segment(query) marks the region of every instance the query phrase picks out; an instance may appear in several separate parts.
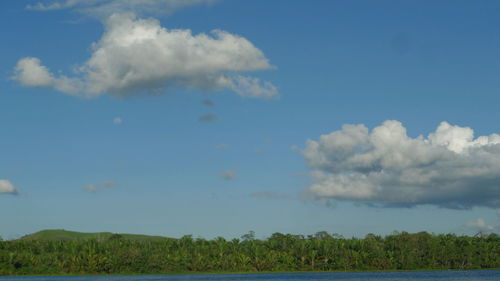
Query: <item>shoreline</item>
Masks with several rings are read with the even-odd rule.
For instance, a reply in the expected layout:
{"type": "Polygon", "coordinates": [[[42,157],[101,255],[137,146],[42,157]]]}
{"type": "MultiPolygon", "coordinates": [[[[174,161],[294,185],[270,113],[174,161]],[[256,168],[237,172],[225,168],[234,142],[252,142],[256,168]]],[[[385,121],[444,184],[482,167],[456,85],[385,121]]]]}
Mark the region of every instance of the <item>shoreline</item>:
{"type": "Polygon", "coordinates": [[[484,269],[428,269],[396,270],[389,269],[387,270],[362,270],[342,271],[338,270],[334,271],[262,271],[254,272],[256,271],[226,272],[176,272],[154,273],[117,273],[103,274],[99,273],[93,274],[80,274],[76,273],[60,274],[38,274],[16,275],[0,275],[0,279],[7,277],[53,277],[76,276],[80,276],[84,277],[87,276],[91,277],[104,276],[138,276],[145,275],[143,276],[166,275],[232,275],[255,274],[307,274],[330,273],[376,273],[399,272],[433,272],[456,271],[485,271],[500,270],[500,268],[486,268],[484,269]]]}

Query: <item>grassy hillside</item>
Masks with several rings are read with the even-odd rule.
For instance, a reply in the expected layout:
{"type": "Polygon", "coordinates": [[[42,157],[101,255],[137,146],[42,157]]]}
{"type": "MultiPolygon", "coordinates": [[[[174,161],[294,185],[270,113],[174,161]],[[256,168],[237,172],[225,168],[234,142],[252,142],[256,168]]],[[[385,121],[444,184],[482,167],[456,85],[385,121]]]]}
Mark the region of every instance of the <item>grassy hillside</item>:
{"type": "Polygon", "coordinates": [[[43,240],[58,241],[63,240],[67,241],[72,240],[81,240],[96,239],[99,241],[106,241],[113,238],[119,238],[137,241],[163,241],[170,238],[158,236],[154,236],[134,234],[116,234],[109,232],[87,233],[81,232],[69,231],[61,229],[55,229],[53,230],[44,230],[31,234],[25,236],[20,239],[23,240],[43,240]]]}

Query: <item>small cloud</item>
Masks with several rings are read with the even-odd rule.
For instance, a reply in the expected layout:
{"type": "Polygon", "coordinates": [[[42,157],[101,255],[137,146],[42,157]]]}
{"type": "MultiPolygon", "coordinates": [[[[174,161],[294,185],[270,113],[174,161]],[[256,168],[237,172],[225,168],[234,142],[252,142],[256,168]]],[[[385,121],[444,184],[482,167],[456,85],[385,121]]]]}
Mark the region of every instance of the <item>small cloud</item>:
{"type": "Polygon", "coordinates": [[[83,189],[87,191],[96,192],[97,190],[97,186],[94,184],[90,184],[86,185],[83,189]]]}
{"type": "Polygon", "coordinates": [[[113,188],[117,185],[115,183],[109,180],[105,180],[102,185],[102,187],[107,188],[113,188]]]}
{"type": "Polygon", "coordinates": [[[262,81],[258,78],[239,75],[234,75],[230,77],[226,76],[220,77],[219,82],[221,86],[229,89],[236,93],[242,97],[258,98],[267,99],[273,99],[279,97],[279,92],[276,86],[271,83],[266,81],[262,81]]]}
{"type": "Polygon", "coordinates": [[[113,188],[117,185],[115,183],[109,180],[105,180],[103,183],[99,184],[89,184],[83,187],[83,191],[84,190],[92,192],[96,192],[99,190],[113,188]]]}
{"type": "Polygon", "coordinates": [[[43,66],[38,58],[32,57],[26,57],[19,60],[14,69],[14,76],[11,77],[12,80],[16,81],[23,86],[38,88],[52,88],[70,95],[76,95],[83,83],[77,79],[64,76],[55,77],[47,67],[43,66]]]}
{"type": "Polygon", "coordinates": [[[113,120],[113,124],[119,125],[123,123],[123,119],[120,117],[115,117],[113,120]]]}
{"type": "Polygon", "coordinates": [[[493,225],[487,224],[483,218],[477,218],[477,219],[470,221],[468,221],[465,225],[470,228],[472,228],[479,231],[486,232],[490,232],[496,229],[495,228],[493,225]]]}
{"type": "Polygon", "coordinates": [[[299,151],[300,147],[299,149],[299,146],[294,144],[295,145],[291,145],[290,148],[290,150],[295,152],[299,151]]]}
{"type": "Polygon", "coordinates": [[[275,192],[263,191],[258,191],[260,192],[256,192],[250,193],[250,196],[257,198],[266,199],[295,199],[291,196],[286,194],[277,193],[275,192]]]}
{"type": "Polygon", "coordinates": [[[218,120],[217,116],[213,114],[209,113],[210,114],[205,114],[198,117],[200,118],[198,118],[200,122],[212,122],[218,120]]]}
{"type": "Polygon", "coordinates": [[[46,4],[39,2],[35,4],[28,4],[25,9],[32,10],[41,11],[45,11],[58,10],[71,8],[77,5],[79,1],[78,0],[74,0],[72,1],[68,0],[65,2],[53,2],[49,4],[46,4]]]}
{"type": "Polygon", "coordinates": [[[18,191],[10,181],[5,179],[0,179],[0,194],[5,194],[18,195],[18,191]]]}
{"type": "Polygon", "coordinates": [[[220,175],[224,180],[232,180],[236,178],[237,176],[235,172],[231,170],[227,170],[223,171],[220,175]]]}
{"type": "Polygon", "coordinates": [[[210,107],[214,107],[215,105],[212,100],[206,99],[202,101],[203,105],[209,106],[210,107]]]}
{"type": "Polygon", "coordinates": [[[217,144],[219,145],[214,145],[213,148],[219,149],[223,149],[228,147],[230,145],[224,144],[217,144]]]}

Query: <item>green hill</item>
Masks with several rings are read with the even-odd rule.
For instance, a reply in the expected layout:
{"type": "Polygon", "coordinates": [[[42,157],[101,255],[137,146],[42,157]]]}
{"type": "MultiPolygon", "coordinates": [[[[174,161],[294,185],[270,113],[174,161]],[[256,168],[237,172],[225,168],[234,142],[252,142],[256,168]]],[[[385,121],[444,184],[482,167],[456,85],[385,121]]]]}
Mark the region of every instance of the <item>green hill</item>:
{"type": "Polygon", "coordinates": [[[125,239],[137,241],[163,241],[170,238],[159,236],[155,236],[135,234],[117,234],[109,232],[86,233],[82,232],[69,231],[61,229],[55,229],[53,230],[44,230],[31,234],[25,236],[20,239],[23,240],[49,240],[54,241],[67,240],[81,240],[96,239],[100,241],[105,241],[111,239],[125,239]]]}

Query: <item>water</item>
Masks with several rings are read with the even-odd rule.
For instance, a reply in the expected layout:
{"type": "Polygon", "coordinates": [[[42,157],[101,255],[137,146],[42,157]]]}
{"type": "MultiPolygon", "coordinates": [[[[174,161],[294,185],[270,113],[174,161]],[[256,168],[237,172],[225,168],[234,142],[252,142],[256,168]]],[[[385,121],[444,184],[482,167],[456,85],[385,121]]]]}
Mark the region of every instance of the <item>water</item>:
{"type": "Polygon", "coordinates": [[[332,280],[355,281],[367,280],[372,281],[411,281],[415,280],[424,281],[496,281],[500,280],[500,270],[485,270],[481,271],[430,271],[408,272],[374,272],[352,273],[286,273],[264,274],[210,274],[188,275],[136,275],[122,276],[118,275],[108,276],[72,276],[50,277],[0,277],[0,281],[191,281],[262,281],[295,281],[310,280],[321,281],[332,280]]]}

